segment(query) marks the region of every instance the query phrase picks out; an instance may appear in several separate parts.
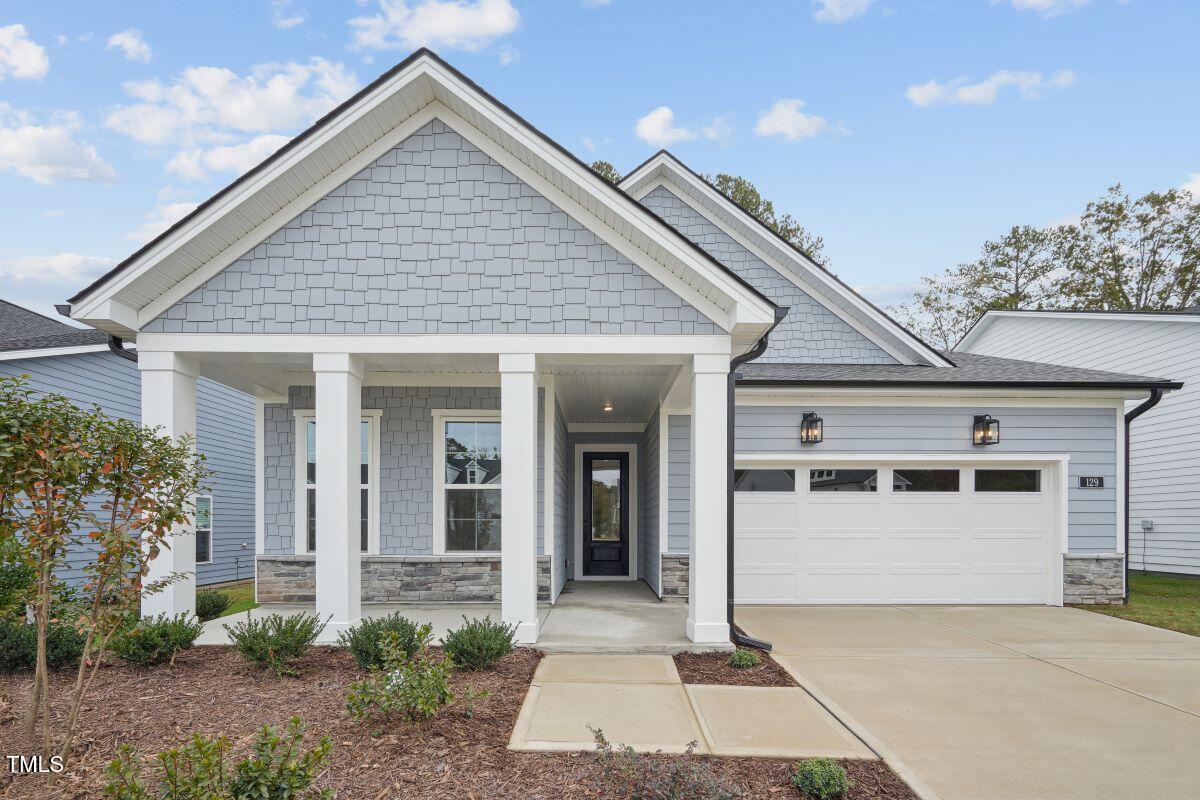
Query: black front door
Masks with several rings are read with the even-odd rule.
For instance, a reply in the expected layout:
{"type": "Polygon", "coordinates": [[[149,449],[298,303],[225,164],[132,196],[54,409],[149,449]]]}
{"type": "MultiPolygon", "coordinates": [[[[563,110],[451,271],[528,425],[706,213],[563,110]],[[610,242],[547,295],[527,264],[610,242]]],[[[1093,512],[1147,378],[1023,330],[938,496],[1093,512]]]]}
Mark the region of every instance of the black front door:
{"type": "Polygon", "coordinates": [[[583,576],[627,576],[629,560],[628,457],[627,453],[586,453],[582,454],[583,470],[583,576]]]}

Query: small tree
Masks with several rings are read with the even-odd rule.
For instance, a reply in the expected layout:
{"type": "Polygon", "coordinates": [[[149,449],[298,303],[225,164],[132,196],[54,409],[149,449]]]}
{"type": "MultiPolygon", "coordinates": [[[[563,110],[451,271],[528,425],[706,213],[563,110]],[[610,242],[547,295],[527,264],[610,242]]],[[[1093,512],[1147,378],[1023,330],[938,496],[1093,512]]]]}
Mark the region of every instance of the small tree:
{"type": "Polygon", "coordinates": [[[790,214],[776,212],[773,202],[764,198],[753,183],[743,177],[721,173],[714,175],[704,175],[705,179],[719,191],[775,232],[793,247],[799,250],[810,259],[821,266],[827,266],[824,254],[824,243],[821,237],[810,233],[790,214]]]}
{"type": "Polygon", "coordinates": [[[614,184],[619,184],[622,179],[621,175],[611,163],[601,160],[595,160],[590,165],[591,169],[603,178],[614,184]]]}

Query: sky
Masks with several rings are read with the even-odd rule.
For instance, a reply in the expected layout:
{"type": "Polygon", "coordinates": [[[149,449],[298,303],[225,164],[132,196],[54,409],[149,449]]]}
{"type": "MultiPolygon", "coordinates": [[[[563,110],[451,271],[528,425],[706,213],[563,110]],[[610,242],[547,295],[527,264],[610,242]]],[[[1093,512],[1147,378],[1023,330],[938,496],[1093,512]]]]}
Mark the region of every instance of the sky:
{"type": "Polygon", "coordinates": [[[0,296],[46,313],[417,47],[427,45],[580,158],[608,160],[625,173],[663,146],[700,172],[741,174],[826,243],[828,264],[841,278],[883,306],[903,300],[921,278],[975,257],[981,244],[1017,224],[1048,225],[1069,221],[1113,183],[1135,193],[1191,186],[1200,198],[1200,3],[1184,0],[794,0],[790,2],[678,2],[663,0],[214,0],[198,3],[5,1],[0,8],[0,296]]]}

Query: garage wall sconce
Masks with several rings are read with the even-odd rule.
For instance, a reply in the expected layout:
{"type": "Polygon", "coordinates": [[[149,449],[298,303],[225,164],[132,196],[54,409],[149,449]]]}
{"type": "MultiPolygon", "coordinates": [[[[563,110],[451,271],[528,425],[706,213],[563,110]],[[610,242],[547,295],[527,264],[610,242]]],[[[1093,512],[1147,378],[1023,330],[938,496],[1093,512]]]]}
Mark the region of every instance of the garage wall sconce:
{"type": "Polygon", "coordinates": [[[823,441],[823,419],[814,412],[805,412],[802,417],[800,436],[801,444],[815,444],[823,441]]]}
{"type": "Polygon", "coordinates": [[[1000,442],[999,420],[993,418],[987,414],[974,416],[972,443],[977,446],[993,445],[1000,442]]]}

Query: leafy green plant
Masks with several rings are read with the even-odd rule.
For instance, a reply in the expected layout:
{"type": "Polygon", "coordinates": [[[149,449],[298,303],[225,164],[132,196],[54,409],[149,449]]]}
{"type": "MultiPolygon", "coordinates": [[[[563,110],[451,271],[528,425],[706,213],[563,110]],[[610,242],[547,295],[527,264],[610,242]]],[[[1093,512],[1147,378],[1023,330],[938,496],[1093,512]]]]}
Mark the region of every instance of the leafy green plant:
{"type": "Polygon", "coordinates": [[[728,663],[731,667],[742,669],[755,667],[760,664],[760,658],[758,654],[751,650],[745,649],[739,649],[729,656],[728,663]]]}
{"type": "Polygon", "coordinates": [[[399,614],[398,611],[384,617],[363,619],[360,623],[339,634],[337,642],[338,646],[348,650],[362,669],[380,668],[385,666],[384,647],[385,640],[391,637],[404,652],[406,661],[418,651],[420,644],[417,637],[419,628],[416,623],[399,614]]]}
{"type": "Polygon", "coordinates": [[[623,800],[735,800],[742,795],[737,788],[712,772],[703,761],[692,758],[696,742],[689,743],[683,758],[659,759],[638,754],[633,748],[626,745],[613,746],[606,738],[601,730],[591,728],[596,744],[595,757],[602,767],[607,790],[605,797],[623,800]]]}
{"type": "Polygon", "coordinates": [[[801,792],[818,800],[830,800],[841,796],[852,788],[854,783],[848,776],[843,766],[835,760],[827,758],[811,758],[799,762],[790,777],[792,784],[801,792]]]}
{"type": "Polygon", "coordinates": [[[240,654],[261,668],[269,669],[277,676],[298,674],[291,665],[293,661],[303,655],[323,631],[325,624],[316,615],[304,613],[288,616],[275,613],[262,618],[245,620],[232,625],[223,625],[240,654]]]}
{"type": "Polygon", "coordinates": [[[310,788],[329,756],[332,744],[328,736],[323,737],[314,748],[305,752],[302,748],[305,728],[301,718],[293,717],[282,735],[269,725],[259,731],[250,756],[229,769],[227,765],[229,743],[224,735],[210,740],[196,733],[188,743],[156,755],[158,786],[152,792],[141,779],[136,751],[128,745],[120,745],[117,756],[106,768],[105,799],[110,800],[323,800],[332,797],[331,789],[317,790],[310,788]]]}
{"type": "MultiPolygon", "coordinates": [[[[20,621],[0,621],[0,671],[32,670],[37,664],[38,635],[37,626],[20,621]]],[[[52,621],[46,628],[46,662],[51,669],[71,669],[79,666],[83,653],[85,638],[72,625],[52,621]]]]}
{"type": "Polygon", "coordinates": [[[231,602],[231,598],[223,592],[214,590],[203,590],[196,593],[196,614],[201,623],[220,617],[229,606],[231,602]]]}
{"type": "Polygon", "coordinates": [[[395,634],[385,634],[381,644],[384,663],[382,667],[372,667],[370,675],[364,679],[351,684],[347,700],[347,708],[353,717],[360,720],[389,718],[396,715],[415,721],[430,718],[456,700],[448,684],[455,665],[449,659],[433,660],[428,647],[432,639],[432,628],[428,623],[416,630],[417,650],[410,658],[395,634]]]}
{"type": "Polygon", "coordinates": [[[442,639],[443,650],[456,666],[471,670],[484,669],[491,666],[512,651],[516,627],[484,618],[469,619],[464,615],[464,625],[460,628],[449,631],[442,639]]]}
{"type": "Polygon", "coordinates": [[[113,641],[112,650],[125,661],[136,666],[156,665],[171,662],[178,652],[191,648],[203,629],[203,624],[186,614],[180,614],[174,617],[160,615],[152,619],[144,619],[113,641]]]}

